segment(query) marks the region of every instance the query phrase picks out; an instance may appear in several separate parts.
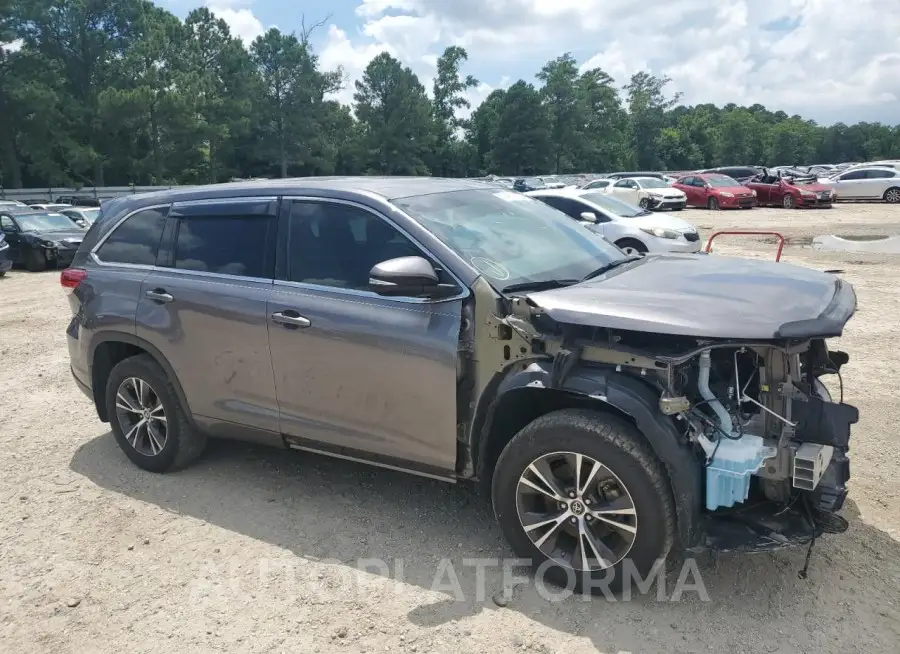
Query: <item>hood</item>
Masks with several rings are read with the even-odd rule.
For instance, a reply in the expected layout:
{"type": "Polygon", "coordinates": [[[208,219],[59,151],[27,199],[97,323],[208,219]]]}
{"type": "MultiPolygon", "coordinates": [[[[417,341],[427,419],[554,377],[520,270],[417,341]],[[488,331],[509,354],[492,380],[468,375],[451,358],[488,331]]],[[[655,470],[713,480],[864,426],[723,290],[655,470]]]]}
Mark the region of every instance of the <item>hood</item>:
{"type": "Polygon", "coordinates": [[[618,217],[617,220],[625,224],[639,228],[662,228],[677,231],[682,233],[687,232],[696,232],[697,230],[692,224],[682,219],[668,213],[654,212],[649,213],[651,214],[632,217],[630,218],[618,217]]]}
{"type": "Polygon", "coordinates": [[[802,182],[792,183],[791,185],[801,190],[808,191],[818,192],[823,191],[827,191],[831,190],[831,186],[823,184],[817,181],[811,181],[809,182],[802,182]]]}
{"type": "Polygon", "coordinates": [[[753,191],[748,187],[741,185],[736,186],[722,187],[716,187],[714,190],[718,192],[725,192],[730,193],[736,196],[743,196],[752,195],[753,191]]]}
{"type": "Polygon", "coordinates": [[[556,322],[587,326],[685,336],[732,339],[763,340],[838,336],[856,309],[856,296],[851,286],[836,276],[788,264],[711,255],[658,254],[645,256],[589,281],[567,287],[526,294],[528,298],[556,322]]]}
{"type": "Polygon", "coordinates": [[[63,241],[72,242],[79,245],[86,235],[86,230],[79,228],[73,224],[72,229],[54,230],[45,230],[24,232],[22,236],[31,237],[38,239],[59,242],[63,241]]]}
{"type": "Polygon", "coordinates": [[[680,189],[672,187],[668,187],[666,188],[650,188],[644,189],[648,194],[661,195],[661,196],[670,198],[675,197],[680,198],[685,196],[685,193],[680,189]]]}

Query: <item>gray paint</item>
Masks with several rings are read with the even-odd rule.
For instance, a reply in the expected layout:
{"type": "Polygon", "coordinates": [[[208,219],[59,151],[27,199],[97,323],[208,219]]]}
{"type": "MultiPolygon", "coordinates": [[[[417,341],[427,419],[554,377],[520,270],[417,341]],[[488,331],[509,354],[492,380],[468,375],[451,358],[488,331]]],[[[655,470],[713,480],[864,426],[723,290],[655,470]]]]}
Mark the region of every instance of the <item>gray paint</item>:
{"type": "Polygon", "coordinates": [[[835,298],[836,278],[832,275],[788,264],[712,255],[685,255],[663,254],[646,256],[587,282],[559,289],[530,293],[528,298],[555,320],[563,323],[694,337],[767,340],[779,337],[779,330],[787,323],[816,320],[835,298]]]}

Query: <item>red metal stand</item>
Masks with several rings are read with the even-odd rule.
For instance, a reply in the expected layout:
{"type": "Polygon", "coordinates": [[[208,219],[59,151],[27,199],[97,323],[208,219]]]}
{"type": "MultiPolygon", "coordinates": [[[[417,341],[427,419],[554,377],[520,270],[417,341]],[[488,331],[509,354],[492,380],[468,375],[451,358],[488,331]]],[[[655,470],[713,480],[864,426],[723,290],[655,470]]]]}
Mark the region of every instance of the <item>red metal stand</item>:
{"type": "Polygon", "coordinates": [[[785,238],[781,233],[773,231],[757,231],[759,230],[744,231],[740,230],[734,231],[719,231],[712,234],[708,240],[705,249],[708,254],[711,250],[711,246],[714,239],[721,235],[765,235],[777,237],[779,242],[775,260],[776,262],[780,261],[785,244],[785,238]]]}

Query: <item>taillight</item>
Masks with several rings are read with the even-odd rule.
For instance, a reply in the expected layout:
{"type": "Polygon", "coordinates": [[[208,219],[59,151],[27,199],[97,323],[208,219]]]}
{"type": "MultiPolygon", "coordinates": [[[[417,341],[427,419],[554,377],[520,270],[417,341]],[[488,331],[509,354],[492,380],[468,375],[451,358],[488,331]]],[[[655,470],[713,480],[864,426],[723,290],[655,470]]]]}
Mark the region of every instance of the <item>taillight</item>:
{"type": "Polygon", "coordinates": [[[80,268],[67,268],[62,271],[60,275],[60,282],[62,287],[70,289],[76,288],[87,276],[87,271],[80,268]]]}

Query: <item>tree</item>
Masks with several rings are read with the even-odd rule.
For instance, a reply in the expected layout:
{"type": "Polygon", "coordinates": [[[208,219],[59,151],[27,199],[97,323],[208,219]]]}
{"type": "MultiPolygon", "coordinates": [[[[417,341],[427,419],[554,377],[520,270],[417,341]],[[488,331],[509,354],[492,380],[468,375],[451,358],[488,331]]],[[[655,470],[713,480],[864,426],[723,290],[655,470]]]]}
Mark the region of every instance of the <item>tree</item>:
{"type": "Polygon", "coordinates": [[[569,52],[545,64],[536,77],[543,82],[541,94],[549,116],[551,127],[551,144],[553,167],[554,172],[559,173],[564,169],[576,169],[574,154],[584,137],[585,117],[583,112],[584,104],[579,102],[578,91],[578,67],[574,58],[569,52]]]}
{"type": "Polygon", "coordinates": [[[665,87],[671,80],[666,77],[657,77],[645,72],[639,72],[632,76],[628,85],[624,86],[627,96],[627,102],[631,125],[631,141],[638,169],[651,170],[660,164],[655,152],[655,147],[660,131],[665,125],[665,113],[677,104],[680,94],[668,99],[664,92],[665,87]]]}
{"type": "Polygon", "coordinates": [[[612,78],[602,70],[598,68],[585,71],[577,81],[578,100],[580,104],[580,116],[583,123],[582,135],[572,150],[579,155],[574,168],[584,170],[609,171],[626,167],[631,161],[630,151],[625,136],[628,124],[628,117],[623,108],[612,78]]]}
{"type": "Polygon", "coordinates": [[[402,174],[428,174],[428,169],[425,162],[434,143],[434,124],[432,118],[432,107],[423,87],[414,73],[386,52],[382,52],[371,61],[364,71],[362,80],[356,82],[356,92],[354,96],[356,117],[361,123],[363,156],[368,171],[389,175],[402,174]]]}
{"type": "Polygon", "coordinates": [[[467,51],[457,45],[446,48],[437,61],[437,75],[433,84],[433,114],[435,125],[435,152],[433,172],[444,177],[453,172],[459,172],[465,168],[465,156],[458,143],[457,132],[467,123],[456,115],[460,109],[471,107],[464,95],[467,90],[478,86],[478,81],[471,75],[461,76],[460,67],[468,58],[467,51]]]}
{"type": "Polygon", "coordinates": [[[552,156],[550,117],[539,93],[533,85],[520,80],[511,86],[503,95],[498,108],[498,114],[493,147],[491,154],[491,161],[495,169],[505,174],[533,174],[544,171],[550,163],[552,156]]]}

